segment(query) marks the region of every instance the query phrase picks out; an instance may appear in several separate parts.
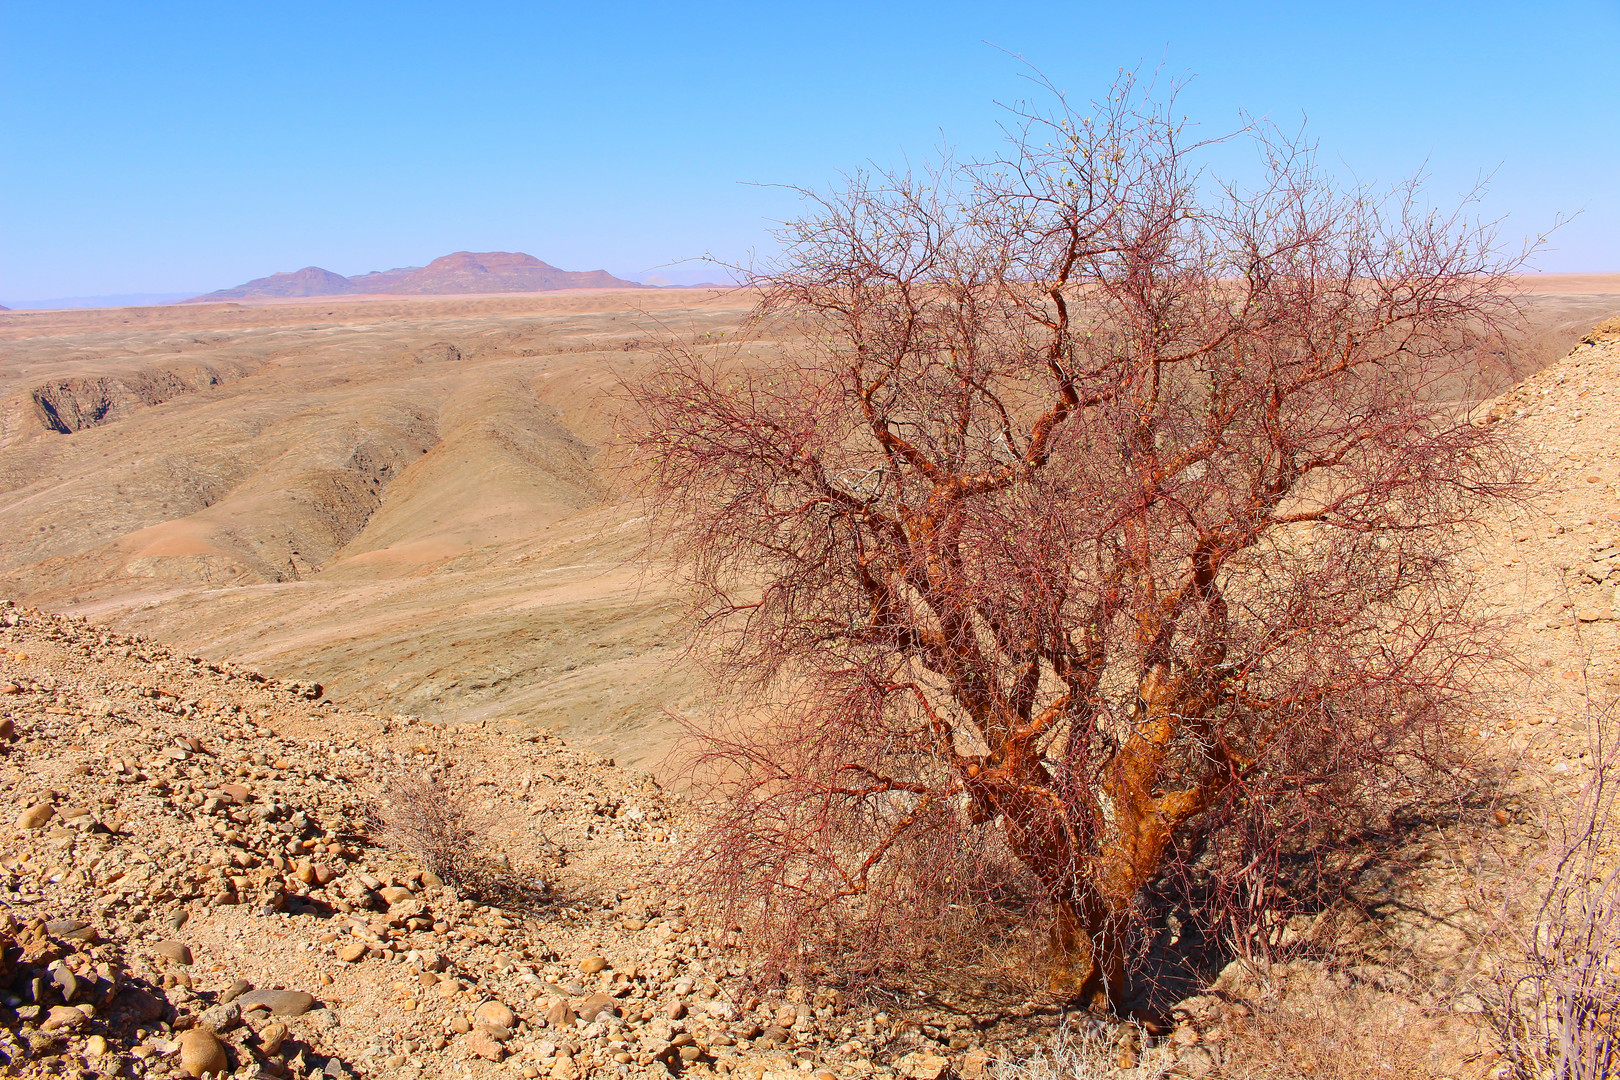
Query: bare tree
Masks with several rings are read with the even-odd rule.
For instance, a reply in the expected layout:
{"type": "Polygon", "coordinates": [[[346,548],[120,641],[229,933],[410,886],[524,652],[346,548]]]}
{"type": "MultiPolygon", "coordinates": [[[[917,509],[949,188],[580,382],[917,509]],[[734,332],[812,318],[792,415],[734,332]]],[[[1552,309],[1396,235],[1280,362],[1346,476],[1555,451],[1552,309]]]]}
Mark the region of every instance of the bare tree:
{"type": "Polygon", "coordinates": [[[854,905],[880,911],[904,884],[972,876],[964,854],[993,829],[1036,881],[1050,913],[1056,988],[1102,1007],[1122,1002],[1131,953],[1129,927],[1147,887],[1197,866],[1243,931],[1280,899],[1268,885],[1286,835],[1309,843],[1420,787],[1422,770],[1445,755],[1451,712],[1491,653],[1449,555],[1481,508],[1515,490],[1514,463],[1500,432],[1459,408],[1477,343],[1511,313],[1509,271],[1487,228],[1424,207],[1415,183],[1382,197],[1336,187],[1304,145],[1256,125],[1230,141],[1256,149],[1262,182],[1246,189],[1209,180],[1169,108],[1127,82],[1090,109],[1022,110],[1005,159],[911,175],[857,175],[785,229],[779,266],[759,275],[758,329],[788,343],[775,354],[682,346],[633,391],[645,423],[633,435],[665,534],[688,569],[710,656],[755,705],[747,724],[710,733],[710,758],[730,800],[708,843],[717,889],[797,933],[854,905]]]}

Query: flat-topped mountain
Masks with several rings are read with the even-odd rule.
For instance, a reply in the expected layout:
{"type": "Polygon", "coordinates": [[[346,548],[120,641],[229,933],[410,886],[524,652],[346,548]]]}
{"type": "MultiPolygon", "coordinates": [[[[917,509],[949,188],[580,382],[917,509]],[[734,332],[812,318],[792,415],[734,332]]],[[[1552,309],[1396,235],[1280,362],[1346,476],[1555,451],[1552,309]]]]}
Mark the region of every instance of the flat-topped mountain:
{"type": "Polygon", "coordinates": [[[637,284],[614,276],[602,270],[575,272],[562,270],[527,254],[499,252],[480,253],[458,252],[434,260],[427,266],[386,281],[397,271],[365,276],[383,279],[370,284],[368,291],[414,295],[521,292],[533,292],[583,288],[636,288],[637,284]]]}
{"type": "Polygon", "coordinates": [[[639,288],[637,284],[602,271],[565,271],[524,253],[495,252],[475,253],[462,251],[441,257],[422,267],[406,267],[374,272],[350,278],[313,266],[291,273],[279,273],[182,302],[193,303],[355,294],[399,294],[418,295],[516,293],[592,288],[639,288]]]}

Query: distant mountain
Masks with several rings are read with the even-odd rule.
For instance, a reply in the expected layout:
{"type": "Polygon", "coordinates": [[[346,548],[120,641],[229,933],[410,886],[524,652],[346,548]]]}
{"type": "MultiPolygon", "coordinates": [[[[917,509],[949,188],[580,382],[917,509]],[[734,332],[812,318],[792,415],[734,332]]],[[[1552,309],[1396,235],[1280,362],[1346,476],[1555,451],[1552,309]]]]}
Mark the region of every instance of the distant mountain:
{"type": "Polygon", "coordinates": [[[230,289],[220,290],[184,302],[192,303],[349,294],[421,295],[535,292],[587,288],[640,288],[638,284],[601,271],[567,272],[524,253],[491,252],[485,253],[458,252],[436,259],[425,267],[409,267],[367,273],[350,279],[314,266],[292,273],[279,273],[230,289]]]}
{"type": "MultiPolygon", "coordinates": [[[[404,274],[390,281],[378,281],[372,289],[390,294],[442,294],[526,292],[582,288],[637,288],[637,284],[614,276],[602,270],[579,272],[565,271],[523,253],[492,252],[486,253],[457,252],[434,260],[425,267],[404,274]]],[[[399,272],[390,270],[383,278],[399,272]]]]}
{"type": "Polygon", "coordinates": [[[70,309],[168,305],[194,295],[194,292],[172,292],[168,293],[142,293],[52,298],[23,301],[14,300],[8,309],[21,310],[70,309]]]}
{"type": "Polygon", "coordinates": [[[359,291],[351,279],[311,265],[293,273],[276,273],[230,289],[221,290],[181,302],[185,303],[335,295],[353,293],[359,291]]]}
{"type": "Polygon", "coordinates": [[[387,292],[393,284],[403,278],[420,271],[425,268],[413,266],[383,271],[375,271],[349,278],[361,292],[370,293],[387,292]]]}

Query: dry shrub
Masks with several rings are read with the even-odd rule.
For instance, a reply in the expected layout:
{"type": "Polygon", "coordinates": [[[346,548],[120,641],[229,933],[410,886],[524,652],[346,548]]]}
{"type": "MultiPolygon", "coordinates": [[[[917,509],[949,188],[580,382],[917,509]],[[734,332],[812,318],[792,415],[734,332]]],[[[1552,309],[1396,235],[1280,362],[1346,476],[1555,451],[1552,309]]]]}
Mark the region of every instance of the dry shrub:
{"type": "Polygon", "coordinates": [[[700,863],[734,923],[840,960],[902,947],[913,928],[980,941],[973,914],[1045,922],[1052,989],[1101,1010],[1126,1008],[1150,895],[1167,885],[1211,934],[1257,948],[1342,885],[1357,852],[1413,815],[1467,744],[1456,737],[1478,681],[1495,668],[1498,630],[1480,620],[1453,555],[1483,513],[1521,490],[1518,451],[1502,425],[1474,424],[1454,400],[1514,308],[1508,295],[1517,265],[1465,211],[1434,213],[1411,184],[1382,197],[1337,187],[1307,144],[1262,126],[1248,132],[1266,175],[1255,191],[1203,182],[1196,152],[1171,105],[1126,84],[1093,108],[1026,112],[1002,162],[851,180],[785,229],[782,266],[760,277],[756,329],[790,344],[768,363],[712,343],[677,348],[630,390],[640,413],[632,436],[656,518],[689,582],[707,657],[747,723],[707,733],[707,774],[723,804],[700,863]]]}
{"type": "Polygon", "coordinates": [[[1494,939],[1499,949],[1490,1012],[1516,1075],[1527,1080],[1599,1080],[1620,1070],[1620,861],[1616,857],[1620,783],[1613,774],[1620,761],[1614,702],[1598,710],[1587,703],[1593,773],[1567,809],[1551,811],[1545,824],[1546,844],[1528,863],[1504,867],[1506,880],[1516,883],[1494,899],[1494,939]]]}
{"type": "Polygon", "coordinates": [[[1478,1053],[1478,1033],[1467,1018],[1428,1014],[1406,1002],[1361,986],[1326,1000],[1288,1004],[1228,1021],[1220,1047],[1225,1063],[1222,1075],[1250,1080],[1362,1080],[1369,1077],[1409,1080],[1459,1080],[1495,1075],[1485,1056],[1478,1053]]]}
{"type": "Polygon", "coordinates": [[[372,830],[389,846],[405,854],[452,886],[474,892],[486,891],[496,882],[500,868],[485,839],[494,824],[493,815],[475,806],[465,794],[453,792],[433,774],[399,774],[386,780],[370,811],[372,830]]]}
{"type": "Polygon", "coordinates": [[[1156,1080],[1169,1074],[1176,1060],[1168,1046],[1149,1047],[1144,1053],[1140,1049],[1149,1042],[1144,1031],[1132,1025],[1116,1026],[1090,1021],[1062,1024],[1046,1046],[1025,1058],[1015,1060],[1004,1058],[996,1062],[991,1072],[995,1080],[1156,1080]]]}

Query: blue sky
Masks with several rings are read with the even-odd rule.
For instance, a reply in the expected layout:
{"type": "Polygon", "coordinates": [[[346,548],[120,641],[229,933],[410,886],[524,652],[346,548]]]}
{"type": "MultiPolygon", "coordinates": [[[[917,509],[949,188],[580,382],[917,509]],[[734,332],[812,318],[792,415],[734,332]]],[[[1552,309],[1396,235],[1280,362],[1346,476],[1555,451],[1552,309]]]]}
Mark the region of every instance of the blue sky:
{"type": "Polygon", "coordinates": [[[771,222],[794,213],[794,199],[771,184],[828,185],[842,169],[926,158],[943,137],[969,154],[993,146],[1001,103],[1027,95],[1018,53],[1076,98],[1104,93],[1122,65],[1193,77],[1181,103],[1209,131],[1231,128],[1241,108],[1292,125],[1304,116],[1329,159],[1363,180],[1392,181],[1425,166],[1442,202],[1494,172],[1486,208],[1516,238],[1579,211],[1539,261],[1547,271],[1620,271],[1620,80],[1613,78],[1620,0],[1577,3],[1134,4],[1106,3],[492,3],[89,3],[0,0],[0,303],[65,296],[211,289],[311,264],[346,274],[420,263],[453,250],[524,250],[565,268],[635,274],[708,251],[733,260],[767,247],[771,222]]]}

